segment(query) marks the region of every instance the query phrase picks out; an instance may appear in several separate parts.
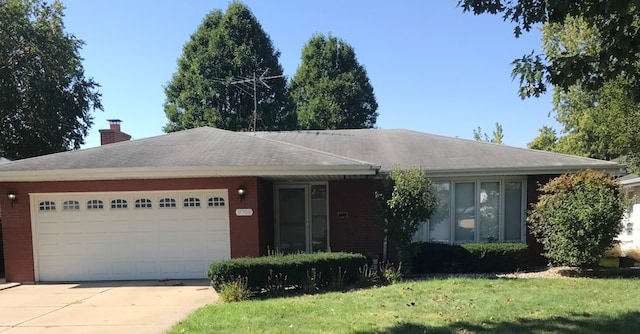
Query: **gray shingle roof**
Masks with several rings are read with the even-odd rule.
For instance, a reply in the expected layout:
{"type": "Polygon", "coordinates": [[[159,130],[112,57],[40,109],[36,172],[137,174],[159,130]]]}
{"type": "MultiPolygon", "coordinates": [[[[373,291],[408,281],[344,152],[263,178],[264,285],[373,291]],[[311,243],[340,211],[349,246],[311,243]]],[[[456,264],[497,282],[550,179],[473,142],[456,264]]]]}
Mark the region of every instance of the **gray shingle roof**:
{"type": "Polygon", "coordinates": [[[512,147],[484,142],[442,136],[401,129],[360,129],[350,130],[297,131],[287,132],[257,132],[256,136],[303,146],[380,165],[383,171],[391,170],[393,166],[424,168],[433,173],[479,173],[493,171],[500,173],[533,174],[563,172],[577,169],[618,170],[622,167],[618,163],[556,153],[512,147]]]}
{"type": "Polygon", "coordinates": [[[111,169],[125,169],[129,168],[146,169],[170,168],[174,169],[197,167],[225,168],[233,170],[235,168],[249,168],[255,170],[279,169],[332,168],[336,169],[343,168],[365,170],[377,170],[378,166],[325,152],[263,138],[243,135],[239,133],[208,127],[202,127],[143,139],[123,142],[87,149],[58,153],[0,164],[0,181],[3,171],[31,171],[111,169]]]}
{"type": "Polygon", "coordinates": [[[600,170],[617,171],[621,166],[616,163],[566,155],[441,136],[406,130],[385,130],[375,129],[240,133],[207,127],[203,127],[159,136],[75,151],[65,152],[0,164],[0,180],[16,180],[42,172],[51,173],[58,172],[68,176],[60,179],[75,179],[74,173],[84,172],[87,178],[125,177],[125,173],[135,171],[137,177],[146,172],[151,176],[195,176],[187,173],[195,171],[209,175],[288,175],[282,171],[294,171],[299,175],[312,171],[317,175],[323,175],[322,171],[331,170],[325,175],[374,175],[381,165],[383,171],[390,170],[393,166],[426,168],[430,174],[473,175],[520,175],[562,172],[587,168],[600,170]]]}

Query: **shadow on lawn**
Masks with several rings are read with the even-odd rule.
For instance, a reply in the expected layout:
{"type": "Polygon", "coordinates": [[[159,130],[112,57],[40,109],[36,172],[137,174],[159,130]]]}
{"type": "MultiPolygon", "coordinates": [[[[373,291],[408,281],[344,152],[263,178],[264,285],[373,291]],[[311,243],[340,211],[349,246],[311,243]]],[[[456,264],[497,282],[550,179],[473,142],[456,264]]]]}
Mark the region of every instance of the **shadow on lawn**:
{"type": "MultiPolygon", "coordinates": [[[[518,318],[508,322],[499,322],[489,321],[479,324],[462,321],[455,322],[443,327],[435,327],[412,323],[400,323],[393,327],[384,329],[385,333],[403,334],[408,333],[460,333],[537,333],[545,332],[554,333],[640,333],[640,312],[629,312],[618,318],[613,318],[605,315],[597,314],[573,313],[565,317],[557,317],[546,319],[536,319],[518,318]]],[[[376,333],[380,331],[363,331],[355,333],[361,334],[376,333]]]]}

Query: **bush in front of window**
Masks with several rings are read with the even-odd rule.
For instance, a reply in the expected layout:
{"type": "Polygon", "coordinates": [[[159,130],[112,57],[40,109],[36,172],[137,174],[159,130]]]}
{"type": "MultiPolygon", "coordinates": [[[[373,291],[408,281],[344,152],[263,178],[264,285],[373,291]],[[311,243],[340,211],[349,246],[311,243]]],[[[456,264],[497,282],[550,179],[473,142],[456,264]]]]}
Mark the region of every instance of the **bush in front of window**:
{"type": "Polygon", "coordinates": [[[478,273],[501,272],[510,272],[527,269],[528,265],[528,255],[527,245],[523,243],[476,243],[456,245],[452,245],[441,243],[434,243],[425,242],[414,244],[414,254],[411,260],[413,274],[439,273],[478,273]]]}
{"type": "Polygon", "coordinates": [[[530,212],[527,219],[532,233],[544,248],[544,255],[549,259],[552,265],[573,266],[586,268],[597,265],[607,249],[611,248],[622,229],[622,220],[624,212],[629,202],[624,198],[622,187],[619,182],[600,172],[586,171],[574,174],[565,174],[553,179],[538,189],[541,193],[538,202],[530,212]]]}
{"type": "Polygon", "coordinates": [[[309,254],[305,253],[284,255],[279,254],[254,258],[238,258],[211,263],[207,274],[211,282],[212,287],[218,291],[227,283],[235,281],[238,277],[245,278],[247,288],[256,292],[268,291],[274,287],[274,278],[278,278],[278,285],[289,288],[302,288],[309,278],[309,273],[313,272],[317,279],[314,283],[317,287],[329,285],[331,277],[336,277],[336,273],[341,273],[342,283],[355,283],[358,277],[358,269],[367,264],[368,260],[364,255],[338,252],[334,253],[321,253],[309,254]]]}

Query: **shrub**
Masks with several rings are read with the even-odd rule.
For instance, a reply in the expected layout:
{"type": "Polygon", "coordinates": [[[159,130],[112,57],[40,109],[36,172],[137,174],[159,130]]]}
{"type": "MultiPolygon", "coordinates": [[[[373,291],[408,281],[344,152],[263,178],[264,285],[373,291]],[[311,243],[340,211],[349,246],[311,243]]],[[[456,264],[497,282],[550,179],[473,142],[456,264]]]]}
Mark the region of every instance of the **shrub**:
{"type": "Polygon", "coordinates": [[[397,268],[390,262],[386,262],[381,265],[380,269],[380,273],[381,279],[383,284],[395,284],[401,282],[403,277],[401,262],[397,268]]]}
{"type": "Polygon", "coordinates": [[[544,254],[555,265],[590,267],[596,265],[607,249],[613,246],[616,237],[620,232],[622,228],[621,222],[627,203],[623,196],[621,185],[616,181],[602,173],[590,171],[575,174],[566,174],[553,179],[538,189],[541,193],[538,202],[530,212],[527,219],[532,233],[544,248],[544,254]]]}
{"type": "Polygon", "coordinates": [[[345,284],[345,279],[346,275],[345,271],[343,271],[341,267],[336,268],[338,269],[334,268],[331,271],[331,276],[329,280],[328,287],[329,291],[339,291],[343,289],[345,284]]]}
{"type": "Polygon", "coordinates": [[[359,267],[358,274],[358,278],[357,283],[359,287],[370,287],[376,285],[379,281],[379,277],[377,271],[373,268],[366,264],[360,268],[359,267]]]}
{"type": "Polygon", "coordinates": [[[247,285],[247,278],[238,277],[231,281],[222,284],[219,291],[220,297],[224,302],[237,302],[251,298],[252,294],[247,285]]]}
{"type": "Polygon", "coordinates": [[[287,286],[302,287],[307,277],[307,273],[315,269],[317,279],[323,279],[316,282],[317,287],[328,284],[328,278],[332,277],[332,273],[340,268],[343,273],[345,282],[352,283],[357,280],[358,269],[367,263],[366,257],[360,254],[342,253],[320,253],[308,254],[303,253],[299,254],[280,255],[251,258],[239,258],[211,263],[208,272],[208,276],[214,289],[218,290],[223,283],[230,282],[236,277],[246,277],[248,288],[254,290],[265,290],[269,291],[278,290],[282,287],[287,286]]]}
{"type": "Polygon", "coordinates": [[[433,273],[455,273],[478,272],[510,272],[527,268],[528,264],[528,255],[527,245],[523,243],[483,243],[456,245],[451,245],[440,243],[425,243],[415,243],[416,252],[411,260],[414,274],[433,273]]]}

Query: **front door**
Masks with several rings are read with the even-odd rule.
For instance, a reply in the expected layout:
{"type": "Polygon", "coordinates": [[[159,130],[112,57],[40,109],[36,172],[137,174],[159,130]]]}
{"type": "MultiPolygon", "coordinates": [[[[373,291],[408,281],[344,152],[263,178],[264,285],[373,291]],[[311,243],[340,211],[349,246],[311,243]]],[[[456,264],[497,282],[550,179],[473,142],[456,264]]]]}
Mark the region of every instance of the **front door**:
{"type": "Polygon", "coordinates": [[[300,185],[276,185],[276,243],[279,250],[286,253],[328,251],[328,245],[327,188],[327,184],[304,184],[300,185]]]}

